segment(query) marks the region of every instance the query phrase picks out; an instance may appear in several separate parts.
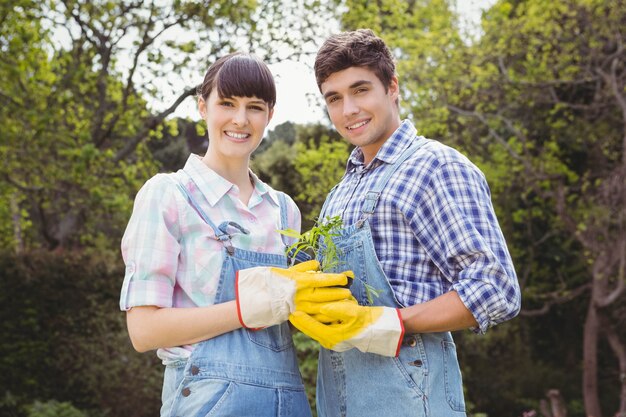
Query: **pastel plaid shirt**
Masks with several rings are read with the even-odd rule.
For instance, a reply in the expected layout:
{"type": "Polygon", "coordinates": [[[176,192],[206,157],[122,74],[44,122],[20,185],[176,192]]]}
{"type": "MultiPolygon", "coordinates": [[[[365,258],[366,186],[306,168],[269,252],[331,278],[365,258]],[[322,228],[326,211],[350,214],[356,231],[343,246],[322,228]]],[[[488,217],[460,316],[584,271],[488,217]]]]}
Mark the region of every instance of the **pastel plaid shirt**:
{"type": "MultiPolygon", "coordinates": [[[[519,285],[511,258],[492,206],[490,191],[483,173],[464,156],[455,150],[436,141],[429,141],[397,169],[382,192],[375,213],[369,218],[375,250],[381,265],[399,302],[405,306],[425,302],[451,290],[455,290],[479,323],[478,332],[484,332],[491,326],[515,316],[519,312],[521,301],[519,285]]],[[[362,152],[358,147],[353,151],[347,164],[346,174],[328,202],[325,215],[341,215],[345,225],[353,224],[360,219],[365,194],[383,174],[388,167],[414,140],[421,140],[411,122],[405,120],[381,148],[368,166],[364,166],[362,152]]]]}
{"type": "MultiPolygon", "coordinates": [[[[247,206],[240,201],[238,188],[207,167],[197,155],[191,155],[183,169],[171,174],[158,174],[146,182],[137,194],[132,214],[123,237],[121,247],[126,270],[120,298],[120,308],[126,311],[133,307],[151,305],[162,307],[191,307],[212,305],[215,299],[223,258],[222,244],[216,240],[213,229],[205,223],[190,205],[176,185],[176,181],[181,180],[201,207],[216,225],[227,220],[236,222],[248,230],[250,234],[235,234],[232,241],[234,247],[251,251],[278,254],[284,254],[285,244],[277,231],[280,227],[280,210],[277,192],[250,173],[254,181],[255,188],[247,206]]],[[[191,345],[158,350],[157,354],[166,364],[187,358],[192,350],[191,345]]],[[[289,227],[300,231],[301,221],[300,213],[293,200],[287,198],[288,206],[287,215],[289,227]]]]}

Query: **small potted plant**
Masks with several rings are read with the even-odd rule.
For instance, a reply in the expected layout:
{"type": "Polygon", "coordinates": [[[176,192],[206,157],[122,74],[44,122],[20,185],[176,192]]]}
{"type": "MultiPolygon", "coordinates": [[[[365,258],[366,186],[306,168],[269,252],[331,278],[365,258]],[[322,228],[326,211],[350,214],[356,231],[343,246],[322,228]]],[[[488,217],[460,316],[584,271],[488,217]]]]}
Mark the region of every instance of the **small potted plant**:
{"type": "MultiPolygon", "coordinates": [[[[286,249],[287,253],[294,259],[299,252],[305,252],[320,263],[320,268],[322,272],[331,272],[340,269],[340,263],[338,250],[332,238],[338,235],[338,231],[342,226],[342,219],[338,216],[327,217],[321,221],[319,219],[311,229],[300,233],[292,229],[279,230],[280,234],[296,239],[296,242],[286,249]]],[[[367,300],[370,305],[373,304],[373,298],[378,296],[380,291],[368,284],[358,277],[354,277],[361,281],[366,291],[367,300]]],[[[350,287],[353,279],[349,277],[346,287],[350,287]]]]}

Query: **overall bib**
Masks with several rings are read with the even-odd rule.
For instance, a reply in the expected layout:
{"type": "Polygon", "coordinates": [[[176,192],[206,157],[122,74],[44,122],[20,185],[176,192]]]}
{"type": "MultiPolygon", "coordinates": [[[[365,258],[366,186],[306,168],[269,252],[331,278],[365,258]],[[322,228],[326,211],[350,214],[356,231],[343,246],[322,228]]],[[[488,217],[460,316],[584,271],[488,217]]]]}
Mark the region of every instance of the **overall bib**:
{"type": "MultiPolygon", "coordinates": [[[[311,412],[298,367],[289,325],[286,323],[255,331],[242,328],[196,344],[190,358],[176,365],[168,365],[165,372],[161,416],[178,417],[224,416],[241,417],[245,416],[264,417],[311,417],[311,412]]],[[[216,236],[224,245],[224,258],[215,300],[215,304],[235,300],[234,283],[236,270],[260,266],[287,267],[287,256],[247,251],[232,247],[231,236],[226,230],[233,228],[245,233],[245,229],[233,222],[225,222],[216,227],[206,215],[183,186],[178,185],[188,201],[203,219],[215,232],[216,236]]],[[[280,192],[281,228],[287,228],[285,196],[280,192]]]]}
{"type": "MultiPolygon", "coordinates": [[[[317,409],[319,417],[406,417],[410,416],[429,417],[466,417],[461,376],[454,343],[449,331],[441,333],[405,334],[398,358],[394,358],[368,353],[363,353],[355,349],[340,353],[321,348],[318,367],[317,388],[317,409]]],[[[344,227],[333,240],[339,252],[339,270],[352,269],[356,275],[350,289],[360,305],[369,305],[366,289],[363,282],[380,291],[379,297],[373,296],[373,305],[398,308],[405,307],[398,302],[377,258],[368,219],[375,211],[380,194],[390,178],[403,162],[428,140],[421,138],[415,142],[390,166],[373,187],[365,196],[360,218],[355,224],[344,227]]],[[[326,203],[319,218],[339,213],[325,213],[326,203]]],[[[336,188],[331,191],[326,202],[331,198],[336,188]]]]}

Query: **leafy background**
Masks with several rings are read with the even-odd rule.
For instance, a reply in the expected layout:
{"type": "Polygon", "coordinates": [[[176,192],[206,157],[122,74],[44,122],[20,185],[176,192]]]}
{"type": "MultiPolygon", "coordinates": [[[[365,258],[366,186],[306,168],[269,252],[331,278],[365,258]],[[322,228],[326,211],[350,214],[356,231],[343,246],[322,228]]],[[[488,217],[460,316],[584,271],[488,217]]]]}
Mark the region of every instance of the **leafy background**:
{"type": "MultiPolygon", "coordinates": [[[[174,116],[176,108],[192,99],[196,80],[213,58],[235,49],[251,50],[271,62],[305,58],[326,35],[329,21],[344,29],[370,27],[386,40],[396,55],[402,90],[401,112],[415,123],[421,133],[463,151],[486,173],[499,219],[513,257],[523,291],[523,308],[519,317],[480,336],[456,331],[469,414],[476,417],[626,416],[626,139],[625,1],[621,0],[500,0],[483,13],[479,30],[467,32],[449,0],[210,1],[5,1],[0,2],[0,317],[0,414],[8,416],[152,416],[158,414],[162,370],[155,355],[133,352],[117,300],[124,270],[118,247],[137,189],[154,174],[179,169],[190,152],[202,154],[207,146],[202,123],[174,116]],[[184,86],[164,80],[175,73],[184,86]]],[[[329,189],[341,176],[350,147],[324,121],[316,124],[283,123],[271,130],[253,158],[254,169],[265,181],[295,197],[310,228],[329,189]]],[[[310,399],[314,398],[317,345],[301,334],[294,335],[310,399]]]]}

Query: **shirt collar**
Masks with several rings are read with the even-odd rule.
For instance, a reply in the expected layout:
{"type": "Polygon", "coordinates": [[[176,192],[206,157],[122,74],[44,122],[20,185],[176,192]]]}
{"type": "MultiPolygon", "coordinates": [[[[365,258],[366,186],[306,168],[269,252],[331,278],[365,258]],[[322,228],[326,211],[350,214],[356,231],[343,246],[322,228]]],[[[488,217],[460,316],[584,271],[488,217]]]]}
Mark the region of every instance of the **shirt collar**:
{"type": "MultiPolygon", "coordinates": [[[[411,143],[417,136],[417,131],[412,123],[407,119],[401,122],[401,124],[385,142],[372,161],[372,163],[376,160],[386,163],[393,163],[411,143]]],[[[349,158],[347,166],[348,170],[364,164],[364,159],[362,150],[357,146],[352,152],[349,158]]]]}
{"type": "Polygon", "coordinates": [[[279,206],[279,201],[278,196],[276,191],[262,181],[250,170],[249,173],[254,183],[256,193],[262,198],[267,196],[276,206],[279,206]]]}
{"type": "MultiPolygon", "coordinates": [[[[183,169],[190,177],[211,206],[215,206],[221,198],[223,198],[235,185],[219,175],[203,163],[200,155],[191,154],[188,159],[183,169]]],[[[276,191],[263,182],[251,171],[249,171],[250,176],[253,180],[255,191],[251,199],[251,205],[256,205],[265,196],[276,205],[279,205],[278,198],[276,191]]]]}

